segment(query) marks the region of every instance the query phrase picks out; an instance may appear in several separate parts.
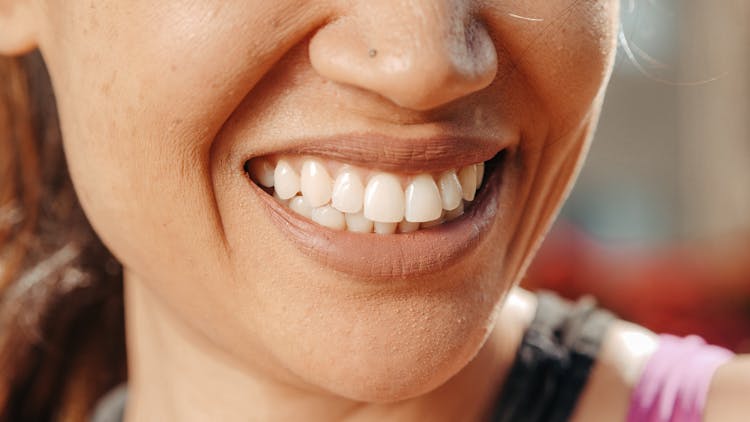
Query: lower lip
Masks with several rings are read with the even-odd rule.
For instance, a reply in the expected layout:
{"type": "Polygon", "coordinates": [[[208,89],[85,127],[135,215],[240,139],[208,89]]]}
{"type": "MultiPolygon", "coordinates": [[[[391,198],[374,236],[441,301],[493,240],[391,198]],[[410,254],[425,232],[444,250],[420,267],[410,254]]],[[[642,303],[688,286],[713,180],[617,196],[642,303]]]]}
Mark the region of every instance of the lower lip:
{"type": "Polygon", "coordinates": [[[279,203],[246,177],[249,183],[258,193],[270,215],[272,221],[289,240],[305,255],[332,269],[358,278],[373,279],[405,278],[421,276],[440,271],[455,264],[478,247],[490,231],[498,210],[498,200],[502,176],[502,157],[499,157],[497,167],[491,171],[471,208],[458,219],[430,228],[410,233],[389,235],[367,234],[333,230],[317,224],[298,215],[279,203]]]}

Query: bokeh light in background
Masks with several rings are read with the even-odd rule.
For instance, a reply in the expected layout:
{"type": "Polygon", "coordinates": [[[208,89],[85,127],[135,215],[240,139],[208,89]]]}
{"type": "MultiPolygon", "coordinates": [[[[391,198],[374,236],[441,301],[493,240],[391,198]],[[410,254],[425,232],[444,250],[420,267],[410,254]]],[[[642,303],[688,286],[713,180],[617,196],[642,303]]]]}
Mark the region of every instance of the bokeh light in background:
{"type": "Polygon", "coordinates": [[[714,342],[745,352],[750,351],[750,0],[622,0],[622,40],[599,128],[587,163],[555,229],[523,284],[530,288],[553,288],[572,298],[589,292],[623,317],[658,331],[680,334],[697,333],[714,342]]]}

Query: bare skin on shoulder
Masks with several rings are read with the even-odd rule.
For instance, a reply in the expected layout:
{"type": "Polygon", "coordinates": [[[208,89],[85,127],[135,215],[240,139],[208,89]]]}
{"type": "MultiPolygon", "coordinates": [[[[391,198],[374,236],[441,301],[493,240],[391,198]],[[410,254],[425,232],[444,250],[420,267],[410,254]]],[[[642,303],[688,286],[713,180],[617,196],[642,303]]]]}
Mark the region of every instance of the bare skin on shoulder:
{"type": "MultiPolygon", "coordinates": [[[[588,150],[615,57],[619,7],[618,0],[433,0],[119,1],[0,1],[0,53],[10,56],[39,48],[49,71],[57,101],[67,162],[79,198],[92,226],[124,268],[129,370],[126,420],[353,420],[486,420],[536,306],[533,295],[514,289],[568,193],[588,150]]],[[[619,321],[611,329],[572,420],[581,421],[624,420],[631,391],[658,338],[641,328],[619,321]]],[[[748,411],[750,361],[741,357],[718,370],[709,398],[706,421],[739,421],[748,411]]]]}

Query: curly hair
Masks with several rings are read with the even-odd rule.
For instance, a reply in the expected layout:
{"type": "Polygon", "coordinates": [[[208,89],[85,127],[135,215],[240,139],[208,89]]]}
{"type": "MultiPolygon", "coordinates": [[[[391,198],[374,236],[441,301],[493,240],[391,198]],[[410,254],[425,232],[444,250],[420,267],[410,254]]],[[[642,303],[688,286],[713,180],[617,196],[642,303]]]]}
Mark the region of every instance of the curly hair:
{"type": "Polygon", "coordinates": [[[42,57],[37,51],[20,58],[0,58],[0,421],[86,420],[98,397],[109,389],[125,380],[127,376],[125,346],[122,277],[121,267],[95,235],[78,202],[66,166],[53,91],[42,57]]]}

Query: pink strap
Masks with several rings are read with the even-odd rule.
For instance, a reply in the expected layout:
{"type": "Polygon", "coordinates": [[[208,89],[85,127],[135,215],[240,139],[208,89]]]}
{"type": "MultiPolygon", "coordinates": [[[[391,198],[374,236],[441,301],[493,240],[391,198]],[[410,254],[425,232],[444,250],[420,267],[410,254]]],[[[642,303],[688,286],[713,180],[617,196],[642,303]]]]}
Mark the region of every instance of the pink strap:
{"type": "Polygon", "coordinates": [[[717,346],[707,345],[703,339],[697,336],[691,336],[683,338],[669,335],[661,335],[658,349],[649,360],[631,397],[630,408],[628,413],[627,422],[701,422],[712,377],[718,367],[734,356],[732,352],[717,346]]]}

